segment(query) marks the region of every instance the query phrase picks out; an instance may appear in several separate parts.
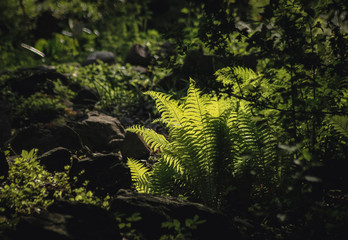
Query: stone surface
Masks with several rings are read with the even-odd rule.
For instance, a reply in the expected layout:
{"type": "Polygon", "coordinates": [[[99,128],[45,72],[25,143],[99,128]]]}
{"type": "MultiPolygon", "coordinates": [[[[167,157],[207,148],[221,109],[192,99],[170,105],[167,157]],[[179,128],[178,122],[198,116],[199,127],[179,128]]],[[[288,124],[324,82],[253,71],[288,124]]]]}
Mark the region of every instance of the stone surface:
{"type": "Polygon", "coordinates": [[[7,83],[12,91],[21,95],[27,97],[37,92],[43,92],[49,94],[55,94],[53,90],[54,86],[53,82],[60,80],[63,84],[67,85],[68,81],[67,77],[62,74],[57,72],[55,69],[51,69],[48,67],[35,67],[37,68],[20,69],[16,71],[16,77],[8,79],[7,83]]]}
{"type": "Polygon", "coordinates": [[[100,113],[94,112],[89,112],[87,118],[76,124],[75,124],[74,128],[81,138],[84,144],[93,152],[113,151],[117,151],[119,149],[115,149],[115,139],[120,140],[124,139],[124,131],[123,127],[117,118],[100,113]]]}
{"type": "Polygon", "coordinates": [[[125,164],[121,162],[121,157],[117,154],[96,154],[91,157],[87,157],[73,163],[72,174],[76,175],[83,170],[85,172],[79,176],[79,182],[82,183],[86,180],[89,181],[88,188],[94,191],[98,195],[104,195],[108,194],[113,195],[121,188],[130,188],[131,184],[131,179],[130,172],[128,168],[125,164]]]}
{"type": "Polygon", "coordinates": [[[147,146],[142,137],[135,133],[130,132],[126,132],[125,138],[122,145],[121,149],[121,153],[123,157],[123,158],[125,162],[129,156],[129,158],[140,159],[148,159],[148,158],[150,154],[150,150],[147,146]]]}
{"type": "Polygon", "coordinates": [[[165,234],[165,230],[160,227],[163,222],[170,221],[177,218],[183,225],[186,219],[192,219],[197,214],[201,220],[206,220],[205,223],[198,225],[197,229],[192,231],[193,236],[192,239],[202,240],[221,239],[241,239],[240,234],[233,227],[226,216],[203,205],[171,197],[163,197],[133,192],[129,190],[120,190],[111,204],[110,212],[125,214],[126,216],[130,216],[134,213],[140,213],[142,219],[132,225],[136,230],[144,236],[144,239],[158,239],[161,235],[165,234]]]}
{"type": "Polygon", "coordinates": [[[59,147],[63,147],[68,149],[73,152],[78,151],[86,151],[79,136],[73,129],[66,125],[61,126],[45,127],[41,128],[33,125],[29,127],[21,129],[8,141],[15,152],[20,153],[23,149],[30,150],[34,148],[38,148],[38,155],[42,154],[52,149],[59,147]]]}
{"type": "Polygon", "coordinates": [[[91,106],[93,107],[100,99],[100,97],[97,91],[88,87],[83,87],[82,89],[77,92],[77,94],[73,100],[73,103],[76,105],[80,105],[89,107],[91,106]]]}
{"type": "Polygon", "coordinates": [[[125,62],[129,63],[133,65],[145,67],[149,66],[151,64],[151,60],[152,60],[151,54],[147,46],[142,45],[138,44],[136,44],[132,46],[128,53],[126,57],[125,62]]]}
{"type": "Polygon", "coordinates": [[[97,63],[97,60],[99,60],[106,63],[110,64],[114,64],[116,63],[116,59],[114,53],[106,51],[96,51],[87,56],[87,57],[84,61],[82,65],[84,66],[89,65],[95,63],[97,63]]]}
{"type": "Polygon", "coordinates": [[[21,217],[19,222],[13,235],[13,240],[31,239],[40,240],[116,240],[121,239],[118,229],[117,223],[113,217],[107,211],[96,206],[78,203],[65,202],[61,201],[55,203],[49,207],[48,211],[43,211],[39,214],[21,217]]]}
{"type": "Polygon", "coordinates": [[[57,147],[41,155],[38,159],[40,162],[45,168],[47,170],[51,172],[59,171],[60,172],[64,171],[64,167],[68,165],[71,165],[71,155],[68,149],[61,147],[57,147]]]}

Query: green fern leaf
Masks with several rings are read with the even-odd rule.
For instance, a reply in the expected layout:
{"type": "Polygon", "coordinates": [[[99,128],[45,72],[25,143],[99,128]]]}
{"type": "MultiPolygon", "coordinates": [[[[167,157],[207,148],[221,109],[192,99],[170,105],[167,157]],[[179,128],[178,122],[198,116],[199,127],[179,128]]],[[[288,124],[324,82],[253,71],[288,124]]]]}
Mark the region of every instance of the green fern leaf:
{"type": "Polygon", "coordinates": [[[168,142],[163,135],[156,133],[154,130],[145,128],[141,126],[136,125],[128,128],[126,130],[130,132],[136,133],[140,135],[144,138],[144,140],[154,152],[158,151],[158,150],[162,151],[168,144],[168,142]]]}
{"type": "Polygon", "coordinates": [[[148,193],[150,190],[150,177],[149,170],[142,164],[138,161],[134,159],[130,158],[128,158],[127,165],[130,169],[131,174],[133,183],[134,183],[138,192],[148,193]]]}
{"type": "Polygon", "coordinates": [[[162,118],[167,125],[168,126],[177,126],[181,124],[181,122],[183,115],[183,110],[181,106],[180,107],[179,102],[171,98],[171,96],[163,93],[151,91],[150,91],[143,93],[150,96],[155,100],[155,101],[157,108],[160,113],[162,118]]]}
{"type": "Polygon", "coordinates": [[[346,116],[334,116],[331,118],[331,122],[335,130],[343,136],[347,138],[348,138],[348,117],[346,116]]]}
{"type": "Polygon", "coordinates": [[[222,83],[225,86],[233,85],[236,83],[240,84],[242,83],[246,83],[257,78],[257,75],[252,69],[240,67],[236,67],[229,67],[223,68],[217,71],[216,73],[217,77],[217,81],[222,83]]]}

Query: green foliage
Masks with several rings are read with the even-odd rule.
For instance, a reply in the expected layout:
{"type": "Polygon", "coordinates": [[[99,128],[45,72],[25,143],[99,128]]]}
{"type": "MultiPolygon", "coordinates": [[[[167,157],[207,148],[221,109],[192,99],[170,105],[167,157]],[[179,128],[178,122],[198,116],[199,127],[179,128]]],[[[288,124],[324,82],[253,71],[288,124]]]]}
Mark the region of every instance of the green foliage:
{"type": "Polygon", "coordinates": [[[166,234],[162,236],[161,236],[160,240],[178,240],[191,239],[192,237],[192,230],[196,230],[198,226],[206,222],[206,220],[204,220],[200,219],[198,215],[196,215],[191,219],[186,219],[184,224],[177,219],[171,220],[173,221],[163,222],[162,224],[162,228],[163,228],[174,231],[174,233],[172,234],[166,234]]]}
{"type": "Polygon", "coordinates": [[[44,53],[46,57],[50,58],[53,60],[61,62],[65,60],[65,61],[72,58],[77,56],[79,52],[78,50],[79,48],[79,42],[75,39],[65,35],[57,33],[56,32],[52,38],[47,40],[45,39],[39,39],[35,44],[35,48],[44,53]]]}
{"type": "Polygon", "coordinates": [[[242,102],[234,103],[225,97],[219,99],[215,96],[202,95],[192,81],[187,95],[182,104],[163,93],[155,92],[146,92],[155,100],[157,108],[161,115],[161,120],[169,129],[169,141],[155,131],[136,126],[131,127],[126,130],[134,132],[143,136],[148,145],[161,154],[157,162],[150,171],[135,160],[129,158],[128,165],[131,170],[133,180],[138,190],[142,192],[150,192],[160,194],[183,194],[200,201],[209,206],[220,208],[227,189],[235,184],[236,178],[240,178],[251,173],[256,176],[255,185],[264,184],[269,187],[276,182],[273,178],[275,177],[276,161],[276,147],[275,140],[267,129],[266,125],[253,120],[250,110],[242,102]]]}
{"type": "Polygon", "coordinates": [[[41,166],[37,158],[37,149],[32,149],[30,152],[23,150],[20,156],[16,157],[10,164],[9,174],[7,179],[1,182],[0,189],[0,215],[3,215],[9,224],[17,214],[29,214],[40,211],[45,209],[57,199],[63,199],[91,204],[95,204],[107,208],[109,197],[102,199],[95,197],[92,192],[86,189],[86,184],[82,187],[74,187],[69,175],[70,166],[66,166],[65,171],[61,172],[51,173],[45,170],[43,166],[41,166]]]}
{"type": "Polygon", "coordinates": [[[337,132],[343,136],[348,139],[348,120],[347,116],[334,116],[331,118],[331,122],[334,128],[337,132]]]}
{"type": "Polygon", "coordinates": [[[41,121],[45,121],[46,119],[51,120],[59,115],[63,111],[65,107],[59,98],[54,96],[48,96],[47,94],[43,94],[37,91],[36,93],[26,98],[22,98],[19,100],[20,104],[16,108],[16,115],[25,117],[41,121]]]}
{"type": "Polygon", "coordinates": [[[137,188],[139,192],[145,192],[145,193],[150,191],[149,186],[149,170],[142,164],[138,162],[138,161],[131,158],[128,158],[127,164],[130,169],[132,177],[132,180],[135,184],[136,189],[137,188]]]}
{"type": "Polygon", "coordinates": [[[150,90],[154,88],[157,82],[165,75],[165,70],[163,73],[161,68],[153,67],[147,72],[140,72],[134,69],[134,67],[128,64],[124,66],[120,64],[110,65],[100,62],[97,64],[93,64],[82,67],[78,67],[71,65],[61,65],[58,67],[58,71],[64,73],[69,73],[71,77],[71,81],[82,86],[87,86],[97,91],[101,99],[97,104],[97,107],[104,110],[119,112],[123,109],[130,109],[138,104],[142,103],[143,99],[142,91],[150,90]]]}
{"type": "Polygon", "coordinates": [[[130,216],[126,216],[125,214],[115,213],[115,217],[117,222],[118,222],[118,226],[121,232],[121,236],[124,238],[130,239],[139,240],[143,239],[140,233],[138,233],[134,227],[134,224],[141,220],[142,218],[140,213],[139,212],[135,212],[130,216]]]}

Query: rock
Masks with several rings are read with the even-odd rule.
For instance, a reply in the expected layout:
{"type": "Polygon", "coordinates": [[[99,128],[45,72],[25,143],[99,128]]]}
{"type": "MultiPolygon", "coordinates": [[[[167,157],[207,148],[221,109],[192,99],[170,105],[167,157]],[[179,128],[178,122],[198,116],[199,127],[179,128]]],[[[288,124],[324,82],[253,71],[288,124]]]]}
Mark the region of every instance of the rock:
{"type": "Polygon", "coordinates": [[[152,58],[148,47],[143,45],[137,44],[136,44],[132,46],[127,55],[125,61],[127,63],[129,63],[133,65],[145,67],[149,66],[151,63],[152,58]]]}
{"type": "Polygon", "coordinates": [[[54,94],[54,86],[53,82],[60,80],[63,84],[67,85],[68,81],[67,77],[59,73],[54,69],[47,67],[37,67],[33,68],[23,69],[19,69],[14,73],[18,76],[7,80],[7,83],[10,87],[12,91],[21,95],[27,97],[31,95],[36,92],[43,92],[49,94],[54,94]]]}
{"type": "MultiPolygon", "coordinates": [[[[44,105],[41,108],[37,109],[32,109],[32,111],[28,111],[28,113],[26,113],[28,116],[27,120],[34,122],[48,123],[64,115],[65,111],[63,106],[55,105],[54,107],[49,105],[48,106],[44,105]]],[[[16,120],[20,123],[21,116],[16,115],[16,120]]]]}
{"type": "Polygon", "coordinates": [[[132,224],[135,230],[143,235],[145,239],[158,239],[165,233],[165,229],[161,228],[162,222],[172,221],[173,219],[177,219],[184,225],[186,219],[192,219],[197,214],[200,220],[204,220],[207,222],[198,225],[196,230],[192,230],[192,239],[202,240],[221,239],[241,239],[240,233],[234,229],[228,218],[224,215],[201,204],[191,202],[176,198],[168,197],[164,197],[137,193],[130,190],[120,190],[112,202],[111,205],[110,211],[119,214],[123,214],[126,216],[130,216],[135,213],[140,213],[141,220],[132,224]]]}
{"type": "Polygon", "coordinates": [[[150,150],[142,137],[135,133],[130,132],[126,132],[125,138],[122,145],[121,149],[121,153],[123,157],[124,160],[127,161],[127,158],[142,159],[147,159],[150,155],[150,150]]]}
{"type": "Polygon", "coordinates": [[[119,149],[115,149],[115,139],[120,140],[124,139],[124,131],[123,127],[117,118],[100,113],[94,112],[89,112],[87,118],[81,122],[76,124],[74,128],[81,138],[84,144],[88,146],[88,148],[94,152],[112,151],[116,151],[119,149]]]}
{"type": "Polygon", "coordinates": [[[83,87],[82,89],[77,92],[77,94],[73,100],[73,103],[77,105],[81,105],[89,107],[91,106],[93,107],[100,99],[100,97],[97,91],[89,87],[83,87]]]}
{"type": "Polygon", "coordinates": [[[59,147],[63,147],[73,152],[79,151],[82,152],[86,151],[79,136],[73,129],[66,125],[61,126],[45,127],[40,128],[36,126],[30,126],[19,130],[9,141],[9,143],[15,152],[20,153],[23,149],[30,150],[34,148],[38,148],[38,155],[42,154],[52,149],[59,147]]]}
{"type": "Polygon", "coordinates": [[[56,172],[56,171],[60,172],[64,171],[64,167],[68,165],[71,165],[71,155],[68,149],[61,147],[57,147],[41,155],[38,159],[40,162],[45,168],[47,170],[51,172],[56,172]]]}
{"type": "Polygon", "coordinates": [[[131,178],[129,169],[121,160],[120,155],[116,154],[95,154],[94,156],[85,158],[73,163],[73,170],[72,174],[77,175],[83,170],[85,170],[83,174],[79,176],[79,182],[82,183],[86,180],[88,181],[88,188],[94,191],[98,195],[104,196],[107,194],[114,195],[119,189],[124,188],[130,188],[131,184],[131,178]]]}
{"type": "Polygon", "coordinates": [[[116,214],[123,214],[126,216],[130,216],[135,213],[140,213],[141,220],[132,224],[135,229],[144,236],[144,239],[159,239],[162,235],[166,233],[166,229],[161,228],[161,224],[176,219],[185,224],[185,219],[193,219],[196,214],[200,220],[204,220],[207,222],[198,225],[196,230],[190,230],[193,235],[191,239],[203,240],[207,239],[241,239],[240,234],[226,216],[201,204],[195,203],[172,197],[164,197],[138,193],[128,190],[120,190],[114,199],[111,203],[110,211],[116,214]]]}
{"type": "Polygon", "coordinates": [[[12,238],[14,240],[30,239],[41,240],[80,240],[118,240],[122,239],[118,230],[117,222],[115,220],[107,211],[97,206],[70,202],[58,201],[49,207],[47,211],[43,211],[39,214],[35,214],[21,217],[12,238]]]}
{"type": "Polygon", "coordinates": [[[0,100],[0,147],[2,147],[7,140],[11,137],[11,105],[9,102],[0,100]]]}
{"type": "Polygon", "coordinates": [[[87,56],[87,57],[82,64],[84,66],[89,65],[95,63],[97,63],[97,60],[99,60],[105,63],[111,64],[115,64],[116,63],[116,59],[114,53],[106,51],[96,51],[87,56]]]}

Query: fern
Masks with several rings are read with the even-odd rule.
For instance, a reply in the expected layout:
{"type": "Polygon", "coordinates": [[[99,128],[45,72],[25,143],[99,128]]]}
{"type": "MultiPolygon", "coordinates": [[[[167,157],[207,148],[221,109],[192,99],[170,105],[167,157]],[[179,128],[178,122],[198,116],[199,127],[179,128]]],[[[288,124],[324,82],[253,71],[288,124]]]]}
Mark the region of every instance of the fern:
{"type": "Polygon", "coordinates": [[[169,125],[176,126],[181,124],[181,120],[183,115],[183,109],[179,105],[178,101],[176,101],[170,98],[172,97],[168,95],[163,93],[151,91],[147,91],[149,92],[145,92],[145,94],[150,96],[155,100],[158,111],[161,113],[161,116],[164,121],[169,127],[169,125]]]}
{"type": "Polygon", "coordinates": [[[348,138],[348,117],[346,116],[334,116],[331,118],[331,122],[335,130],[339,133],[346,138],[348,138]]]}
{"type": "Polygon", "coordinates": [[[132,180],[135,184],[137,191],[147,193],[151,190],[150,188],[149,179],[151,175],[149,173],[148,169],[142,164],[136,160],[131,158],[128,158],[127,164],[130,169],[132,180]]]}
{"type": "Polygon", "coordinates": [[[249,88],[253,85],[254,85],[258,77],[258,75],[251,69],[239,67],[227,67],[219,70],[214,74],[218,77],[216,79],[217,81],[222,83],[224,87],[230,86],[234,86],[237,92],[243,93],[243,89],[249,88]]]}
{"type": "Polygon", "coordinates": [[[252,116],[246,105],[242,103],[233,103],[231,99],[221,98],[214,96],[202,95],[199,89],[195,87],[195,83],[191,78],[187,96],[181,104],[166,94],[154,92],[147,92],[155,101],[161,116],[161,120],[156,120],[164,123],[169,129],[169,140],[152,130],[138,126],[134,126],[127,129],[143,136],[145,141],[154,151],[160,150],[160,157],[151,171],[131,158],[128,162],[136,188],[142,192],[149,192],[158,194],[185,195],[193,199],[215,208],[221,207],[223,196],[234,180],[235,176],[244,174],[245,166],[255,170],[259,176],[258,181],[262,182],[267,178],[271,164],[275,159],[274,149],[276,145],[272,136],[263,125],[258,124],[252,120],[252,116]],[[248,154],[248,158],[243,157],[248,154]]]}
{"type": "Polygon", "coordinates": [[[126,129],[127,131],[135,133],[141,135],[144,139],[144,140],[150,147],[155,152],[159,150],[160,151],[164,150],[163,149],[168,143],[164,136],[157,133],[153,130],[151,129],[147,129],[141,126],[136,125],[126,129]]]}

